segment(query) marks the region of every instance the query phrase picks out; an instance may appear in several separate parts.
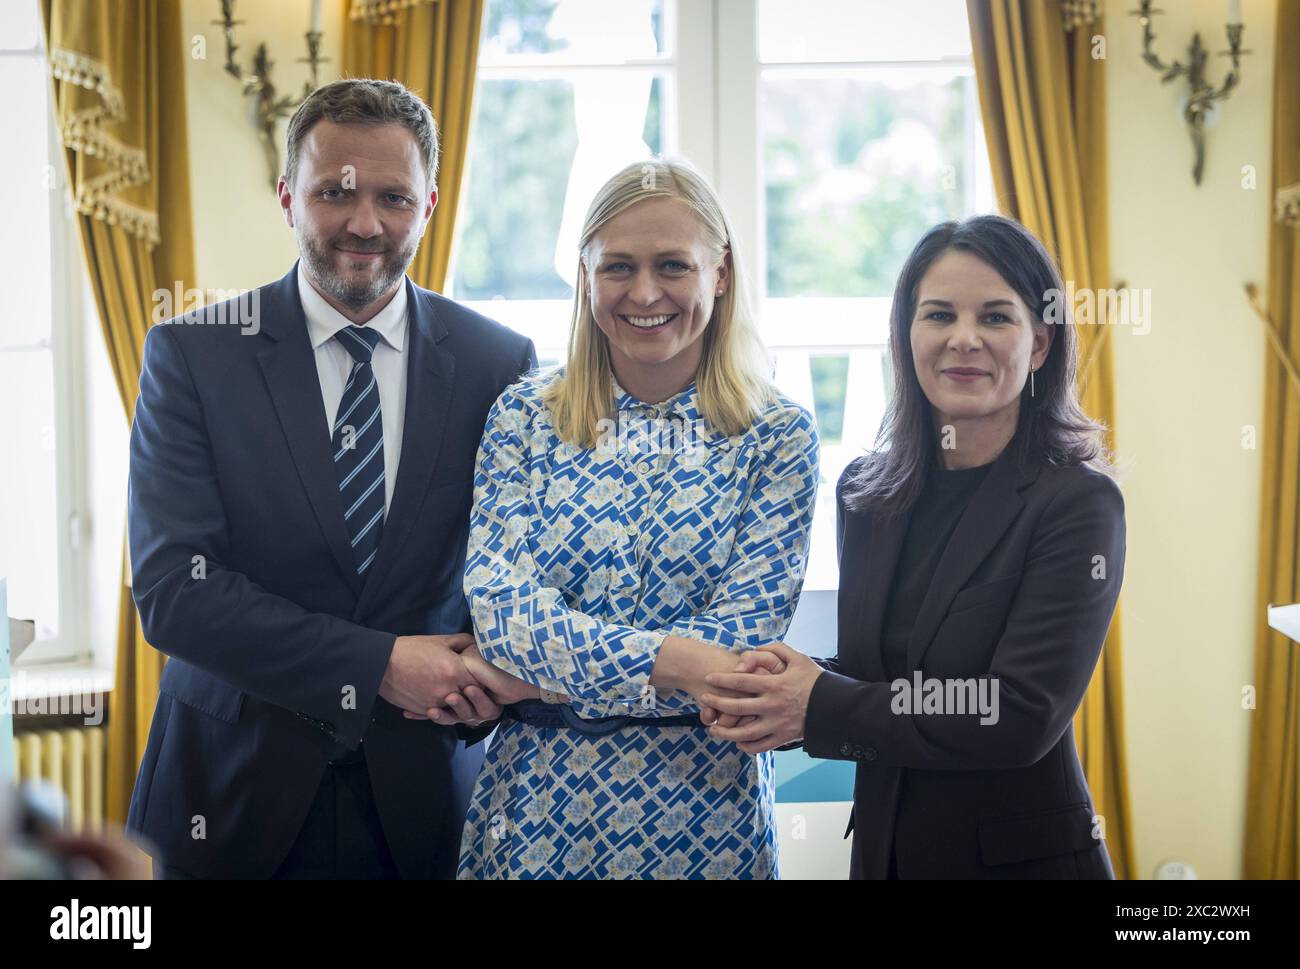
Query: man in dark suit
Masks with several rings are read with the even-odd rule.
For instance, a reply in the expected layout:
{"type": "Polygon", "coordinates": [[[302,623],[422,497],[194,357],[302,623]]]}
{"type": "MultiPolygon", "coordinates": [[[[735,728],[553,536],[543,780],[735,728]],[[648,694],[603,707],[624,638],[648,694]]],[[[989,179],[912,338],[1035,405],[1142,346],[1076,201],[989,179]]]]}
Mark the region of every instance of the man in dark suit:
{"type": "Polygon", "coordinates": [[[488,410],[503,388],[537,363],[533,345],[523,337],[407,280],[405,274],[436,204],[436,130],[427,106],[399,84],[363,79],[327,84],[306,100],[290,122],[279,199],[302,259],[286,276],[239,299],[178,317],[148,333],[131,440],[129,524],[134,596],[147,640],[169,656],[127,823],[156,847],[155,874],[167,877],[452,878],[468,799],[483,754],[475,744],[501,710],[459,656],[473,640],[462,584],[475,455],[488,410]],[[448,710],[467,726],[441,726],[424,718],[431,709],[448,710]]]}

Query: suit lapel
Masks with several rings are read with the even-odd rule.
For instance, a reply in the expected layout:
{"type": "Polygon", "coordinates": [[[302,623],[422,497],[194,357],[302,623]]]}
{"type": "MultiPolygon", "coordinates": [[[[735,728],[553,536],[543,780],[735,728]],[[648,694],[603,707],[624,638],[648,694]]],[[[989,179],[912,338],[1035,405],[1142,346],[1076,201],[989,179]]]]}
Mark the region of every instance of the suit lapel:
{"type": "Polygon", "coordinates": [[[453,355],[436,344],[448,334],[431,302],[408,278],[405,283],[408,289],[409,354],[402,449],[392,503],[386,518],[378,554],[367,575],[358,612],[363,613],[375,599],[417,520],[440,452],[451,402],[455,368],[453,355]]]}
{"type": "Polygon", "coordinates": [[[907,651],[907,670],[917,670],[952,600],[999,541],[1026,504],[1020,492],[1036,478],[1039,469],[1036,462],[1018,463],[1022,441],[1019,432],[1002,452],[972,497],[947,545],[931,582],[909,639],[907,651]]]}
{"type": "Polygon", "coordinates": [[[292,457],[324,537],[340,569],[355,594],[360,592],[361,584],[345,524],[317,368],[297,288],[297,263],[284,278],[264,290],[268,305],[263,310],[262,329],[275,343],[257,355],[292,457]]]}

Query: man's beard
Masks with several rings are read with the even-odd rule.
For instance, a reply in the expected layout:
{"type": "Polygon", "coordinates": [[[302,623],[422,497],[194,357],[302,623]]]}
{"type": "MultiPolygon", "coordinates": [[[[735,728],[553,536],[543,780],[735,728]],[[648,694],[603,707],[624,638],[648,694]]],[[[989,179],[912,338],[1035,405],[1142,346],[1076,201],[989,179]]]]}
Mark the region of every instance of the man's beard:
{"type": "MultiPolygon", "coordinates": [[[[351,282],[335,274],[335,253],[339,251],[332,243],[322,243],[319,239],[304,232],[298,231],[299,250],[310,274],[327,295],[353,310],[359,310],[375,302],[391,289],[405,273],[416,252],[418,240],[405,250],[389,250],[382,258],[377,271],[365,282],[351,282]]],[[[356,251],[366,251],[364,242],[355,246],[356,251]]]]}

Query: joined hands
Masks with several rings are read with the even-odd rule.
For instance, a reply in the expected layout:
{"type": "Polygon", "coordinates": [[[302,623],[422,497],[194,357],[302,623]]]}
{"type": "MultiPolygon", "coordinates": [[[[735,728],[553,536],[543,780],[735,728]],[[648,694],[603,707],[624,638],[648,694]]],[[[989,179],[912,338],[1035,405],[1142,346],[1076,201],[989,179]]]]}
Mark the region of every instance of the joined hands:
{"type": "MultiPolygon", "coordinates": [[[[731,672],[722,672],[712,658],[702,682],[682,684],[701,703],[700,718],[714,738],[733,742],[746,753],[757,754],[803,738],[809,697],[814,683],[823,670],[807,656],[780,642],[742,653],[733,664],[729,655],[725,661],[731,672]]],[[[483,658],[471,634],[397,637],[378,695],[401,709],[407,719],[430,720],[447,727],[459,723],[474,726],[500,718],[504,706],[521,700],[541,698],[539,688],[498,668],[483,658]]]]}
{"type": "Polygon", "coordinates": [[[807,656],[784,643],[779,642],[743,653],[731,673],[709,673],[704,680],[710,689],[700,695],[702,723],[711,724],[709,732],[712,737],[735,742],[744,752],[757,754],[803,738],[809,699],[814,682],[824,671],[807,656]]]}
{"type": "Polygon", "coordinates": [[[379,692],[380,696],[401,709],[406,719],[429,720],[447,726],[459,723],[475,726],[500,718],[504,705],[541,695],[538,688],[497,668],[483,659],[472,636],[466,633],[459,634],[397,637],[379,692]]]}

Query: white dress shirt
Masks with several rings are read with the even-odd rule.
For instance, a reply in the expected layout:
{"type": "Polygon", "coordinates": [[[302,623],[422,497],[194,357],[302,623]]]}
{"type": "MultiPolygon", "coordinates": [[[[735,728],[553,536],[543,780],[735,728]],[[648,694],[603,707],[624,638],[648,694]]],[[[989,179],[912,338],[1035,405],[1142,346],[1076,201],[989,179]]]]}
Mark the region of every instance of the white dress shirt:
{"type": "MultiPolygon", "coordinates": [[[[384,308],[364,325],[379,332],[380,340],[376,343],[371,362],[376,378],[380,400],[383,441],[385,481],[385,516],[391,506],[400,460],[403,432],[407,375],[406,350],[408,323],[405,279],[384,308]]],[[[347,379],[355,360],[334,337],[338,331],[353,324],[328,303],[308,281],[300,262],[298,272],[298,288],[315,357],[327,422],[327,432],[332,440],[334,423],[347,379]]]]}

